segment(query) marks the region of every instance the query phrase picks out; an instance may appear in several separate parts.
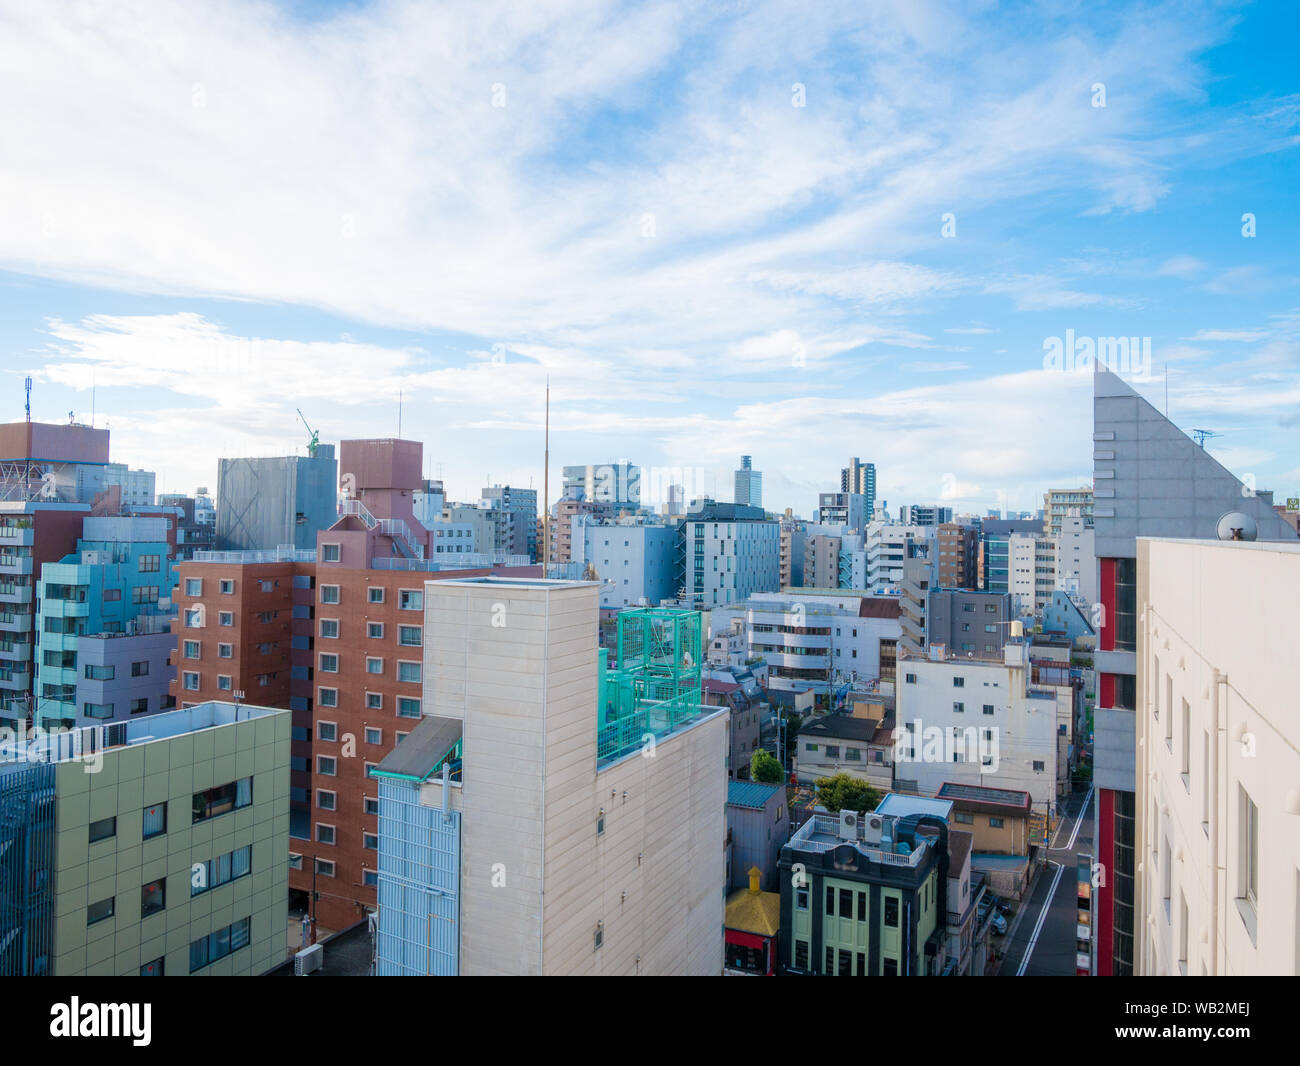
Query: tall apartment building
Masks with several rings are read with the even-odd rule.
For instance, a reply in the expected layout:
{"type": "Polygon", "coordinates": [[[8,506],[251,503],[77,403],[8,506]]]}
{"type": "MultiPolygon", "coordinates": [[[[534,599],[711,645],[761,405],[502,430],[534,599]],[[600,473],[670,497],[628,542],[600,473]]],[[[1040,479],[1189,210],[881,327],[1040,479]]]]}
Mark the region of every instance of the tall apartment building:
{"type": "Polygon", "coordinates": [[[780,554],[779,561],[780,573],[779,577],[781,590],[804,585],[804,563],[807,534],[806,524],[795,520],[790,516],[780,520],[780,554]]]}
{"type": "Polygon", "coordinates": [[[876,469],[873,463],[862,464],[857,457],[850,459],[849,465],[841,470],[840,493],[857,494],[865,497],[864,512],[865,521],[870,521],[875,516],[876,496],[876,469]]]}
{"type": "Polygon", "coordinates": [[[379,930],[377,950],[379,975],[718,975],[723,968],[728,710],[700,705],[701,619],[697,612],[628,610],[618,615],[618,664],[610,670],[597,643],[597,586],[587,582],[487,579],[440,581],[426,584],[425,716],[414,733],[376,769],[379,809],[379,930]]]}
{"type": "Polygon", "coordinates": [[[258,706],[208,702],[188,708],[0,748],[0,976],[260,976],[285,961],[288,912],[285,859],[288,850],[289,712],[258,706]]]}
{"type": "Polygon", "coordinates": [[[563,467],[563,496],[593,502],[634,509],[640,505],[641,491],[641,471],[639,467],[626,461],[583,466],[571,465],[563,467]]]}
{"type": "Polygon", "coordinates": [[[1098,683],[1094,730],[1094,780],[1096,788],[1098,860],[1111,874],[1096,896],[1098,975],[1132,975],[1135,961],[1135,859],[1129,843],[1133,838],[1135,813],[1135,715],[1139,685],[1137,539],[1142,536],[1215,540],[1218,519],[1229,512],[1244,512],[1256,520],[1259,540],[1296,544],[1296,531],[1273,511],[1272,494],[1244,484],[1112,372],[1100,370],[1094,375],[1094,526],[1102,616],[1094,662],[1098,683]]]}
{"type": "Polygon", "coordinates": [[[497,485],[482,489],[480,507],[485,509],[494,526],[494,543],[489,550],[515,555],[526,555],[531,563],[537,560],[538,496],[536,490],[497,485]]]}
{"type": "Polygon", "coordinates": [[[734,502],[741,505],[757,507],[762,507],[762,473],[753,469],[751,456],[747,455],[741,457],[741,467],[734,472],[734,502]]]}
{"type": "Polygon", "coordinates": [[[1090,519],[1079,513],[1061,515],[1059,532],[1051,538],[1054,550],[1054,576],[1056,589],[1067,593],[1075,603],[1087,605],[1097,602],[1098,589],[1095,532],[1090,519]]]}
{"type": "Polygon", "coordinates": [[[937,581],[943,588],[977,589],[979,533],[973,526],[945,522],[936,527],[936,547],[937,581]]]}
{"type": "Polygon", "coordinates": [[[846,532],[862,534],[870,520],[868,499],[864,494],[842,493],[820,493],[817,514],[817,522],[822,525],[841,528],[846,532]]]}
{"type": "Polygon", "coordinates": [[[35,722],[43,728],[88,726],[166,710],[170,707],[170,680],[175,676],[168,659],[176,641],[170,630],[175,572],[166,537],[166,519],[159,517],[87,517],[74,553],[42,566],[36,630],[36,689],[35,722]]]}
{"type": "Polygon", "coordinates": [[[818,588],[839,588],[839,561],[843,538],[836,536],[817,534],[808,537],[805,542],[804,552],[803,577],[807,587],[818,588]]]}
{"type": "Polygon", "coordinates": [[[153,471],[129,469],[126,464],[108,463],[104,469],[104,486],[117,485],[121,490],[121,499],[124,506],[153,506],[155,502],[156,475],[153,471]]]}
{"type": "Polygon", "coordinates": [[[1044,494],[1044,519],[1043,532],[1046,537],[1055,538],[1060,536],[1062,529],[1062,519],[1074,513],[1084,518],[1084,528],[1091,529],[1093,525],[1094,503],[1094,493],[1091,485],[1076,489],[1050,490],[1044,494]]]}
{"type": "Polygon", "coordinates": [[[176,514],[175,537],[175,557],[180,560],[193,558],[195,551],[210,551],[215,549],[215,507],[205,488],[200,486],[193,497],[180,494],[162,494],[158,496],[158,505],[163,508],[174,508],[176,514]]]}
{"type": "Polygon", "coordinates": [[[939,526],[953,521],[953,508],[939,505],[919,505],[914,504],[900,506],[899,523],[903,525],[932,526],[939,526]]]}
{"type": "Polygon", "coordinates": [[[575,530],[582,529],[582,555],[573,561],[581,562],[600,583],[600,607],[605,608],[620,608],[632,606],[655,606],[662,600],[674,598],[679,590],[675,573],[679,533],[675,527],[630,520],[590,522],[584,514],[572,518],[575,530]]]}
{"type": "MultiPolygon", "coordinates": [[[[303,899],[315,891],[314,916],[319,927],[338,930],[351,924],[375,906],[377,797],[367,773],[420,721],[423,644],[423,591],[425,582],[451,574],[490,573],[493,556],[476,554],[480,568],[468,569],[463,560],[430,554],[434,535],[413,517],[412,494],[421,484],[422,445],[408,440],[343,441],[340,460],[353,477],[354,497],[344,503],[345,514],[318,535],[317,551],[211,553],[180,565],[177,700],[228,699],[241,690],[250,701],[293,710],[290,806],[292,845],[288,886],[303,899]]],[[[522,564],[526,557],[499,557],[522,564]]]]}
{"type": "Polygon", "coordinates": [[[931,553],[936,526],[907,526],[895,525],[883,520],[874,520],[867,529],[865,550],[867,554],[867,587],[874,589],[886,586],[897,586],[904,581],[906,560],[922,553],[933,561],[931,553]]]}
{"type": "Polygon", "coordinates": [[[220,459],[215,537],[218,550],[248,551],[271,550],[287,545],[299,550],[314,550],[317,532],[330,527],[338,516],[337,499],[341,485],[348,495],[357,472],[339,469],[333,445],[320,444],[313,456],[220,459]]]}
{"type": "Polygon", "coordinates": [[[552,510],[552,519],[549,524],[547,554],[547,563],[554,565],[563,565],[575,562],[575,531],[573,519],[575,515],[586,515],[598,519],[613,519],[628,508],[611,501],[597,501],[569,496],[557,500],[552,510]]]}
{"type": "Polygon", "coordinates": [[[1137,543],[1139,695],[1134,850],[1142,868],[1135,901],[1136,972],[1141,975],[1300,975],[1300,723],[1291,711],[1291,675],[1278,667],[1294,653],[1294,635],[1300,622],[1300,544],[1139,539],[1137,543]]]}
{"type": "Polygon", "coordinates": [[[1005,643],[1010,635],[1010,623],[1015,617],[1011,594],[975,591],[967,589],[932,588],[928,591],[926,613],[926,638],[928,647],[941,646],[954,655],[982,659],[1003,660],[1005,643]]]}
{"type": "Polygon", "coordinates": [[[1012,533],[1007,538],[1008,588],[1018,614],[1027,617],[1041,611],[1050,602],[1057,587],[1057,542],[1038,533],[1012,533]]]}
{"type": "Polygon", "coordinates": [[[743,600],[756,593],[778,591],[780,582],[780,542],[778,522],[764,519],[762,509],[710,503],[701,510],[690,512],[683,523],[679,547],[683,549],[682,586],[696,609],[706,609],[743,600]]]}
{"type": "Polygon", "coordinates": [[[1036,520],[1011,519],[1007,520],[989,518],[983,522],[982,545],[982,561],[983,575],[981,587],[987,591],[1002,593],[1011,592],[1010,538],[1011,534],[1024,534],[1041,536],[1042,523],[1036,520]]]}

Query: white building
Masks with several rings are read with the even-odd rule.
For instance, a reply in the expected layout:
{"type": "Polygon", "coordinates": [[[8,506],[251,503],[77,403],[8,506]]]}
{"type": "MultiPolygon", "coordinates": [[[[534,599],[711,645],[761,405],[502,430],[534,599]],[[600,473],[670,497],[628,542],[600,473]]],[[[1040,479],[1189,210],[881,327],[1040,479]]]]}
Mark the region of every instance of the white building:
{"type": "Polygon", "coordinates": [[[1058,796],[1068,788],[1068,748],[1074,702],[1068,688],[1031,684],[1027,643],[1021,640],[1007,643],[1002,662],[938,656],[938,650],[932,647],[929,658],[903,658],[898,664],[895,780],[910,790],[933,796],[946,781],[1029,792],[1040,813],[1054,812],[1058,796]]]}
{"type": "Polygon", "coordinates": [[[1300,544],[1137,539],[1138,707],[1136,712],[1135,971],[1142,975],[1300,975],[1300,717],[1294,710],[1294,676],[1289,669],[1300,624],[1300,544]]]}
{"type": "Polygon", "coordinates": [[[110,463],[104,467],[104,486],[119,485],[121,489],[121,499],[123,504],[137,506],[151,506],[155,504],[156,488],[156,475],[153,471],[129,469],[126,464],[110,463]]]}
{"type": "Polygon", "coordinates": [[[685,578],[687,593],[697,608],[707,610],[717,606],[741,601],[758,592],[774,592],[780,588],[780,531],[777,521],[706,519],[688,518],[684,525],[686,563],[685,578]]]}
{"type": "Polygon", "coordinates": [[[1054,552],[1055,588],[1066,592],[1077,604],[1086,605],[1098,602],[1098,567],[1095,549],[1095,531],[1080,512],[1059,516],[1060,531],[1053,539],[1054,552]]]}
{"type": "Polygon", "coordinates": [[[882,520],[874,520],[868,525],[865,548],[866,552],[866,587],[871,589],[901,585],[904,577],[904,564],[912,550],[912,546],[919,542],[932,542],[936,532],[935,526],[899,525],[882,520]]]}
{"type": "Polygon", "coordinates": [[[898,600],[873,596],[863,590],[793,589],[774,593],[755,594],[746,601],[713,610],[712,631],[716,634],[727,634],[736,622],[742,623],[748,658],[764,658],[769,668],[768,689],[783,692],[811,691],[822,696],[833,686],[847,681],[869,681],[892,675],[900,629],[898,600]]]}
{"type": "MultiPolygon", "coordinates": [[[[1008,536],[1008,590],[1013,598],[1013,607],[1018,615],[1029,616],[1040,610],[1051,600],[1053,591],[1057,588],[1057,547],[1055,541],[1041,534],[1025,533],[1013,533],[1008,536]]],[[[1094,595],[1096,581],[1093,577],[1094,595]]]]}
{"type": "Polygon", "coordinates": [[[643,605],[653,606],[676,594],[674,571],[678,530],[669,526],[641,523],[631,520],[601,523],[590,515],[574,515],[573,520],[574,561],[583,563],[590,578],[601,582],[600,605],[603,609],[643,605]],[[582,559],[577,558],[579,541],[582,545],[582,559]]]}

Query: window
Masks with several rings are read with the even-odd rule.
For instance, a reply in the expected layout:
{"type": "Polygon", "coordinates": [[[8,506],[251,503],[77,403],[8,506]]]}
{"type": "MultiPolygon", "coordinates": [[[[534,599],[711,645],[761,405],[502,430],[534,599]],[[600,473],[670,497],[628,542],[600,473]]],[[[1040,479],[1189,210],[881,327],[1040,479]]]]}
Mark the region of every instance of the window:
{"type": "Polygon", "coordinates": [[[245,808],[252,804],[252,777],[246,777],[230,783],[210,789],[194,793],[192,801],[192,825],[234,810],[245,808]]]}
{"type": "Polygon", "coordinates": [[[167,803],[163,802],[143,809],[142,839],[149,839],[165,833],[167,828],[167,803]]]}
{"type": "Polygon", "coordinates": [[[895,959],[887,957],[883,959],[883,976],[897,976],[898,972],[898,964],[895,959]]]}
{"type": "Polygon", "coordinates": [[[335,619],[322,619],[320,623],[320,637],[327,639],[337,639],[339,635],[339,622],[335,619]]]}
{"type": "Polygon", "coordinates": [[[110,703],[106,704],[87,703],[83,703],[83,714],[87,717],[97,719],[110,719],[113,715],[114,704],[110,703]]]}
{"type": "Polygon", "coordinates": [[[115,896],[92,904],[87,909],[87,925],[93,925],[100,921],[113,917],[115,906],[115,896]]]}
{"type": "Polygon", "coordinates": [[[382,731],[380,728],[366,727],[364,733],[365,739],[365,743],[373,745],[378,745],[382,744],[382,731]]]}
{"type": "Polygon", "coordinates": [[[322,544],[322,562],[340,562],[340,544],[336,543],[322,544]]]}
{"type": "Polygon", "coordinates": [[[1190,724],[1190,705],[1184,698],[1181,702],[1181,769],[1182,779],[1186,789],[1190,794],[1191,729],[1190,724]]]}
{"type": "Polygon", "coordinates": [[[398,660],[398,673],[397,680],[400,682],[408,682],[417,683],[421,681],[422,671],[422,664],[419,662],[405,661],[398,660]]]}
{"type": "Polygon", "coordinates": [[[368,602],[375,604],[382,604],[384,601],[385,588],[377,586],[371,586],[368,590],[368,602]]]}
{"type": "Polygon", "coordinates": [[[303,856],[299,853],[291,853],[289,855],[289,868],[292,870],[303,870],[303,856]]]}
{"type": "Polygon", "coordinates": [[[103,600],[105,603],[114,602],[120,602],[122,597],[120,589],[105,589],[103,593],[103,600]]]}
{"type": "Polygon", "coordinates": [[[406,646],[413,646],[417,647],[422,646],[422,626],[417,626],[399,625],[399,644],[406,646]]]}
{"type": "Polygon", "coordinates": [[[375,657],[367,657],[366,662],[366,673],[374,675],[382,675],[384,671],[384,659],[375,657]]]}
{"type": "Polygon", "coordinates": [[[143,573],[154,573],[159,572],[160,555],[155,554],[139,556],[138,567],[138,572],[143,573]]]}
{"type": "Polygon", "coordinates": [[[333,742],[337,740],[337,723],[322,721],[318,722],[317,735],[319,740],[333,742]]]}
{"type": "Polygon", "coordinates": [[[186,628],[202,628],[204,624],[204,612],[202,606],[190,608],[186,608],[184,612],[184,624],[186,628]]]}
{"type": "Polygon", "coordinates": [[[139,976],[164,976],[164,957],[160,957],[140,967],[139,976]]]}
{"type": "Polygon", "coordinates": [[[221,611],[218,615],[219,626],[226,627],[232,627],[234,624],[234,617],[233,612],[221,611]]]}
{"type": "Polygon", "coordinates": [[[191,879],[191,898],[209,890],[245,876],[251,872],[251,845],[247,845],[201,864],[196,864],[191,879]]]}
{"type": "Polygon", "coordinates": [[[200,675],[196,672],[184,672],[182,676],[184,690],[197,691],[200,687],[200,675]]]}
{"type": "Polygon", "coordinates": [[[222,595],[233,595],[234,591],[234,580],[230,579],[222,579],[219,583],[219,590],[222,595]]]}
{"type": "Polygon", "coordinates": [[[373,622],[367,623],[367,637],[370,639],[382,639],[384,635],[384,627],[383,623],[373,622]]]}
{"type": "Polygon", "coordinates": [[[367,709],[371,709],[378,710],[382,709],[383,697],[381,693],[371,692],[366,692],[365,697],[365,704],[367,709]]]}
{"type": "Polygon", "coordinates": [[[319,876],[330,877],[335,877],[335,864],[333,861],[316,858],[315,863],[316,871],[319,876]]]}
{"type": "Polygon", "coordinates": [[[378,835],[374,833],[363,832],[363,848],[369,850],[377,850],[378,846],[378,835]]]}
{"type": "Polygon", "coordinates": [[[423,610],[423,594],[421,590],[399,590],[399,608],[403,610],[423,610]]]}
{"type": "Polygon", "coordinates": [[[1035,760],[1033,762],[1033,772],[1040,773],[1045,770],[1045,761],[1035,760]]]}
{"type": "Polygon", "coordinates": [[[336,840],[335,826],[326,824],[317,824],[317,842],[329,845],[335,844],[336,840]]]}
{"type": "Polygon", "coordinates": [[[327,653],[322,653],[319,658],[320,660],[320,671],[327,673],[338,672],[338,668],[339,658],[337,654],[327,653]]]}
{"type": "Polygon", "coordinates": [[[905,683],[910,684],[916,684],[916,675],[913,673],[905,673],[905,683]]]}
{"type": "Polygon", "coordinates": [[[99,665],[86,665],[85,670],[85,678],[92,680],[114,680],[115,676],[115,667],[110,665],[109,666],[99,665]]]}
{"type": "Polygon", "coordinates": [[[317,773],[324,776],[336,776],[337,759],[331,757],[322,755],[317,757],[317,773]]]}
{"type": "Polygon", "coordinates": [[[1003,828],[1005,823],[1003,817],[993,816],[988,817],[988,823],[990,828],[1003,828]]]}
{"type": "Polygon", "coordinates": [[[187,578],[184,583],[185,591],[185,595],[189,597],[201,597],[202,593],[202,579],[198,578],[187,578]]]}
{"type": "Polygon", "coordinates": [[[183,657],[189,659],[196,659],[200,658],[200,641],[187,640],[183,642],[183,657]]]}
{"type": "Polygon", "coordinates": [[[220,691],[232,691],[232,675],[217,675],[217,686],[220,691]]]}
{"type": "Polygon", "coordinates": [[[130,709],[130,714],[138,714],[147,712],[149,708],[147,696],[131,700],[130,709]]]}
{"type": "Polygon", "coordinates": [[[116,836],[116,820],[114,816],[90,823],[89,830],[89,843],[93,843],[116,836]]]}
{"type": "Polygon", "coordinates": [[[363,869],[363,885],[371,887],[377,886],[378,882],[378,875],[376,871],[363,869]]]}
{"type": "Polygon", "coordinates": [[[379,811],[379,799],[371,797],[364,797],[363,810],[366,815],[378,815],[379,811]]]}
{"type": "Polygon", "coordinates": [[[840,756],[840,749],[838,745],[827,745],[825,754],[828,759],[838,759],[840,756]]]}
{"type": "Polygon", "coordinates": [[[319,809],[332,811],[336,809],[336,792],[325,790],[317,790],[317,806],[319,809]]]}
{"type": "Polygon", "coordinates": [[[964,687],[965,681],[964,677],[954,676],[953,681],[953,687],[964,687]]]}
{"type": "Polygon", "coordinates": [[[964,713],[964,702],[956,701],[953,704],[953,709],[954,713],[964,713]]]}
{"type": "Polygon", "coordinates": [[[807,910],[809,906],[809,891],[806,886],[802,886],[796,889],[795,896],[795,907],[799,910],[807,910]]]}
{"type": "Polygon", "coordinates": [[[899,901],[897,897],[893,896],[887,896],[884,901],[884,925],[887,927],[896,928],[899,924],[899,901]]]}
{"type": "Polygon", "coordinates": [[[340,601],[340,595],[339,586],[335,585],[322,585],[320,588],[320,602],[323,604],[338,604],[340,601]]]}
{"type": "Polygon", "coordinates": [[[192,942],[190,946],[190,960],[189,971],[192,973],[248,945],[250,937],[250,917],[245,917],[239,921],[192,942]]]}
{"type": "Polygon", "coordinates": [[[1253,909],[1257,908],[1259,883],[1258,872],[1259,855],[1258,838],[1258,809],[1245,790],[1239,784],[1238,791],[1239,817],[1239,845],[1238,849],[1239,871],[1239,896],[1253,909]]]}
{"type": "Polygon", "coordinates": [[[165,909],[165,891],[166,879],[162,878],[141,886],[141,918],[145,917],[165,909]]]}
{"type": "Polygon", "coordinates": [[[982,713],[985,715],[990,716],[994,715],[995,710],[994,705],[988,704],[983,704],[982,709],[982,713]]]}
{"type": "Polygon", "coordinates": [[[958,824],[974,824],[973,814],[968,812],[954,811],[953,816],[954,822],[958,824]]]}
{"type": "Polygon", "coordinates": [[[318,705],[321,707],[337,707],[337,689],[329,688],[322,688],[318,690],[318,705]]]}
{"type": "Polygon", "coordinates": [[[857,892],[857,920],[860,922],[866,922],[867,892],[857,892]]]}

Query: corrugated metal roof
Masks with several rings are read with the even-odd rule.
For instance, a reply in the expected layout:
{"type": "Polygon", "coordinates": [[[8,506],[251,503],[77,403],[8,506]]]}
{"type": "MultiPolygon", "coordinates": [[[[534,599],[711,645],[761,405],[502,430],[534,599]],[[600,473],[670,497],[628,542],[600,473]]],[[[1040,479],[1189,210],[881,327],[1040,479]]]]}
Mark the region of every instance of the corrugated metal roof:
{"type": "Polygon", "coordinates": [[[762,783],[750,781],[728,781],[728,804],[748,808],[763,809],[773,793],[783,789],[783,785],[762,783]]]}
{"type": "Polygon", "coordinates": [[[462,721],[457,719],[426,715],[419,724],[380,763],[374,772],[381,775],[399,776],[420,781],[426,780],[443,759],[455,746],[462,736],[462,721]]]}

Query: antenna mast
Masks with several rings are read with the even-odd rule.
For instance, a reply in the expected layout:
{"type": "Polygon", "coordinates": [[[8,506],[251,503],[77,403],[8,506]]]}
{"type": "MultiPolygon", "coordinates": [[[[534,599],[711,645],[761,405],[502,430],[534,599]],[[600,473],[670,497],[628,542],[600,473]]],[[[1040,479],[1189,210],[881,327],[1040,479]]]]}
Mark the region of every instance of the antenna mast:
{"type": "Polygon", "coordinates": [[[544,493],[542,519],[543,534],[542,561],[544,576],[546,563],[549,556],[549,374],[546,381],[545,420],[544,451],[544,493]]]}
{"type": "Polygon", "coordinates": [[[30,398],[33,385],[33,380],[31,376],[27,376],[25,380],[26,402],[26,422],[31,424],[31,417],[30,398]]]}

